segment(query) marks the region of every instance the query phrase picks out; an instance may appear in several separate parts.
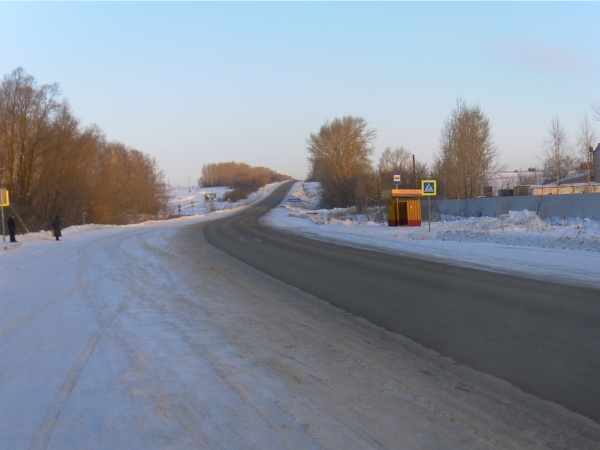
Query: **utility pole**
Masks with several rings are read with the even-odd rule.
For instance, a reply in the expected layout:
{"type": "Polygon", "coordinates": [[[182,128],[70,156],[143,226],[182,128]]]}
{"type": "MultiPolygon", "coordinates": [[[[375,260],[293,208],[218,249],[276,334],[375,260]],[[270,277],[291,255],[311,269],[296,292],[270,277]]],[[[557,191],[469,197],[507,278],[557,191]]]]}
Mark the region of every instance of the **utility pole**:
{"type": "Polygon", "coordinates": [[[5,230],[4,219],[4,208],[3,204],[0,208],[1,208],[1,212],[2,228],[3,242],[6,242],[5,230]]]}
{"type": "Polygon", "coordinates": [[[414,189],[418,189],[417,181],[416,176],[416,167],[415,156],[413,153],[412,157],[413,161],[413,171],[414,185],[414,189]]]}

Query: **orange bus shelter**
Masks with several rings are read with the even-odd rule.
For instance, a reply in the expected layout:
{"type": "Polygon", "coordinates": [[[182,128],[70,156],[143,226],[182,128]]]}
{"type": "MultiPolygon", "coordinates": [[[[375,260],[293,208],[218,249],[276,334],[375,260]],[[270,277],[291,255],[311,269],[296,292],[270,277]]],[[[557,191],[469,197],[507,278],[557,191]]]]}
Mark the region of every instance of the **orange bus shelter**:
{"type": "Polygon", "coordinates": [[[388,226],[421,226],[421,190],[415,189],[394,189],[383,192],[382,198],[387,199],[388,217],[388,226]]]}

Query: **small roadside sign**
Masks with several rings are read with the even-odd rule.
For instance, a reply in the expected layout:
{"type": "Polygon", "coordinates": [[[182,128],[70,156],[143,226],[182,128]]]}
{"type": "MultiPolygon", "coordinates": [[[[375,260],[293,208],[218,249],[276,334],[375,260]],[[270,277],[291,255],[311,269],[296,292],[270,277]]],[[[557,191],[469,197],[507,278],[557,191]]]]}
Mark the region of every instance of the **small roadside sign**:
{"type": "Polygon", "coordinates": [[[393,176],[393,184],[396,185],[400,185],[401,183],[401,174],[399,173],[394,173],[393,176]]]}
{"type": "Polygon", "coordinates": [[[292,202],[301,202],[301,199],[297,198],[289,198],[289,200],[287,201],[292,202]]]}
{"type": "Polygon", "coordinates": [[[10,205],[8,189],[0,189],[0,206],[4,207],[10,205]]]}
{"type": "Polygon", "coordinates": [[[422,195],[425,196],[435,196],[436,194],[436,180],[422,180],[422,195]]]}
{"type": "Polygon", "coordinates": [[[436,187],[436,180],[422,180],[422,196],[428,196],[428,213],[429,233],[431,230],[431,196],[435,196],[437,192],[436,187]]]}
{"type": "Polygon", "coordinates": [[[3,242],[6,242],[4,214],[4,207],[10,205],[9,199],[9,195],[8,190],[4,189],[0,189],[0,206],[1,214],[2,228],[2,232],[3,242]]]}

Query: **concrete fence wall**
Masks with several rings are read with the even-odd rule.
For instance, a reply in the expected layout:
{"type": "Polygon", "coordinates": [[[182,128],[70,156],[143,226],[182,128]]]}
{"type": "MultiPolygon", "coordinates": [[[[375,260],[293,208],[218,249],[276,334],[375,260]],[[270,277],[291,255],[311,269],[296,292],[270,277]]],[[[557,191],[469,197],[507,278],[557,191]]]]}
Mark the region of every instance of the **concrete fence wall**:
{"type": "MultiPolygon", "coordinates": [[[[538,212],[541,218],[560,217],[576,217],[600,220],[600,193],[583,193],[578,194],[532,196],[500,197],[481,198],[466,200],[431,200],[432,213],[447,214],[466,217],[477,217],[484,216],[497,217],[502,214],[506,214],[510,211],[520,211],[525,209],[538,212]]],[[[424,213],[423,217],[427,218],[427,199],[423,198],[422,204],[424,213]]]]}

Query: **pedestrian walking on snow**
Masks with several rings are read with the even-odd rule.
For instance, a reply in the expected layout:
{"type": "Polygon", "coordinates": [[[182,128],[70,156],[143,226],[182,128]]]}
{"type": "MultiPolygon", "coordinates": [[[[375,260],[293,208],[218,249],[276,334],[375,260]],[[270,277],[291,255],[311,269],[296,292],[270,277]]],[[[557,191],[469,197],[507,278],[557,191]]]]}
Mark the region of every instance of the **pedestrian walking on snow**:
{"type": "Polygon", "coordinates": [[[57,215],[53,221],[52,224],[53,233],[57,241],[60,241],[59,237],[61,237],[61,222],[58,215],[57,215]]]}
{"type": "Polygon", "coordinates": [[[17,242],[15,237],[16,231],[16,224],[13,215],[10,215],[7,221],[8,228],[10,237],[10,242],[17,242]]]}

